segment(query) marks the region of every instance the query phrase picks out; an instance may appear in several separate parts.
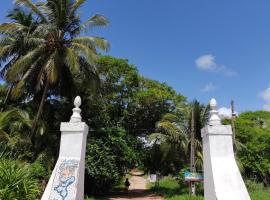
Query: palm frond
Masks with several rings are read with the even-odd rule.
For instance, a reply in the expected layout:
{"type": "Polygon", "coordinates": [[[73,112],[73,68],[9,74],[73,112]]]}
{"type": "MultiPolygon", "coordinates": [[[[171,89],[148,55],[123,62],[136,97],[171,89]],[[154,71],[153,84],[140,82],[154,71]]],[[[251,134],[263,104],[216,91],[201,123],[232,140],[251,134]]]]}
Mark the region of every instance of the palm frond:
{"type": "Polygon", "coordinates": [[[180,127],[175,124],[168,121],[161,121],[157,123],[157,130],[164,135],[166,135],[171,142],[176,143],[180,143],[182,141],[186,141],[186,136],[184,132],[180,129],[180,127]]]}
{"type": "Polygon", "coordinates": [[[168,138],[167,137],[167,136],[161,133],[153,133],[149,135],[148,138],[151,142],[156,142],[154,143],[158,142],[161,143],[166,142],[168,138]]]}
{"type": "Polygon", "coordinates": [[[19,6],[25,6],[29,8],[35,13],[43,20],[47,22],[47,19],[46,18],[36,4],[35,4],[30,0],[14,0],[14,3],[19,6]]]}
{"type": "Polygon", "coordinates": [[[82,44],[90,48],[96,48],[96,47],[104,51],[108,51],[110,47],[110,45],[108,41],[103,38],[97,37],[80,37],[72,39],[72,42],[76,42],[77,43],[82,44]]]}
{"type": "Polygon", "coordinates": [[[109,23],[109,21],[105,16],[101,15],[95,15],[89,19],[81,25],[81,30],[93,29],[95,27],[104,27],[108,25],[109,23]]]}
{"type": "Polygon", "coordinates": [[[11,99],[15,100],[19,98],[19,96],[20,98],[23,92],[23,89],[21,89],[25,86],[25,82],[24,80],[20,80],[13,88],[11,92],[11,99]]]}
{"type": "Polygon", "coordinates": [[[58,77],[58,73],[57,66],[56,64],[59,59],[59,55],[57,51],[55,51],[51,56],[49,60],[47,62],[44,69],[46,72],[46,76],[49,80],[49,82],[53,84],[54,83],[57,81],[58,77]]]}
{"type": "Polygon", "coordinates": [[[55,66],[55,62],[52,58],[51,60],[49,60],[46,66],[46,67],[48,71],[47,73],[48,73],[47,77],[48,77],[51,84],[55,83],[57,81],[58,77],[58,72],[56,64],[55,66]]]}
{"type": "Polygon", "coordinates": [[[41,46],[29,52],[24,56],[17,60],[7,72],[6,76],[8,81],[11,82],[13,82],[17,80],[21,74],[22,72],[26,71],[27,68],[31,67],[32,63],[38,55],[40,55],[44,48],[44,46],[41,46]]]}
{"type": "Polygon", "coordinates": [[[1,129],[0,130],[0,141],[6,141],[4,142],[9,141],[10,141],[10,139],[9,134],[5,131],[1,129]]]}
{"type": "Polygon", "coordinates": [[[9,35],[14,34],[27,28],[27,27],[24,26],[24,25],[17,23],[12,22],[10,23],[4,23],[0,24],[0,34],[5,34],[9,35]]]}
{"type": "Polygon", "coordinates": [[[75,1],[71,7],[70,14],[70,16],[74,14],[77,9],[84,3],[87,1],[85,0],[75,0],[75,1]]]}
{"type": "Polygon", "coordinates": [[[7,45],[3,47],[0,47],[0,63],[1,61],[1,60],[5,60],[6,58],[7,57],[8,57],[11,51],[13,46],[11,45],[7,45]]]}
{"type": "Polygon", "coordinates": [[[78,73],[80,69],[79,60],[78,61],[78,56],[74,51],[73,49],[69,48],[65,48],[65,54],[64,61],[65,65],[67,65],[68,66],[72,73],[73,74],[78,74],[78,73]]]}
{"type": "Polygon", "coordinates": [[[6,37],[4,37],[0,38],[0,48],[6,45],[9,45],[16,42],[16,38],[8,36],[6,37]]]}
{"type": "Polygon", "coordinates": [[[80,55],[85,57],[88,63],[89,62],[91,64],[95,65],[97,61],[98,57],[95,49],[91,48],[90,50],[90,48],[86,46],[75,42],[71,42],[71,47],[69,47],[75,50],[73,51],[75,51],[80,55]]]}
{"type": "Polygon", "coordinates": [[[41,45],[45,44],[46,40],[45,42],[45,39],[36,37],[31,37],[31,36],[29,37],[25,37],[24,40],[25,45],[26,45],[33,48],[33,47],[37,47],[41,45]]]}
{"type": "Polygon", "coordinates": [[[61,20],[61,6],[60,1],[56,0],[58,1],[52,0],[48,0],[50,1],[46,1],[48,2],[42,6],[43,10],[46,14],[47,18],[48,16],[49,21],[53,22],[53,23],[58,25],[59,24],[59,20],[61,20]]]}
{"type": "Polygon", "coordinates": [[[174,114],[170,113],[167,113],[162,117],[162,121],[178,122],[177,121],[179,120],[178,116],[177,116],[174,114]]]}
{"type": "Polygon", "coordinates": [[[33,32],[33,35],[40,36],[38,37],[43,37],[49,34],[50,33],[55,31],[55,27],[54,24],[50,23],[41,23],[43,24],[38,24],[38,25],[33,32]]]}
{"type": "Polygon", "coordinates": [[[0,129],[4,129],[5,127],[6,126],[11,124],[9,122],[15,119],[19,119],[21,120],[25,118],[25,119],[29,119],[29,115],[24,112],[24,111],[17,109],[13,109],[8,111],[2,112],[0,114],[0,129]]]}

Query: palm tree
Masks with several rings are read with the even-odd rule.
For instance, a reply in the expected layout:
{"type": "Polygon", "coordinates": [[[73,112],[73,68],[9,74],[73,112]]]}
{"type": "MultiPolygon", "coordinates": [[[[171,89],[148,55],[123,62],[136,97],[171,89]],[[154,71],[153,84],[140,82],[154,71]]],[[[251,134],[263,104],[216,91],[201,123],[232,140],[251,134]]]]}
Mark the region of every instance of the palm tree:
{"type": "Polygon", "coordinates": [[[188,136],[185,127],[182,123],[185,122],[177,114],[173,113],[168,113],[163,116],[161,120],[156,123],[156,132],[151,134],[149,138],[152,144],[151,157],[148,162],[151,162],[155,169],[161,172],[166,173],[171,170],[174,171],[183,165],[186,161],[186,152],[188,141],[188,136]],[[160,166],[163,166],[161,170],[160,166]]]}
{"type": "MultiPolygon", "coordinates": [[[[1,23],[0,34],[4,35],[4,37],[0,38],[0,63],[5,64],[0,68],[0,72],[1,78],[5,79],[6,73],[13,63],[14,63],[26,53],[26,50],[30,48],[29,44],[26,42],[25,38],[33,31],[35,26],[35,22],[31,13],[27,13],[21,9],[16,7],[6,16],[11,19],[14,23],[22,25],[23,28],[19,29],[15,31],[9,27],[7,27],[11,25],[6,23],[2,24],[1,23]]],[[[8,82],[8,89],[3,103],[5,104],[8,102],[14,83],[18,82],[18,80],[12,80],[12,82],[8,82]]],[[[0,110],[3,111],[3,109],[0,110]]]]}
{"type": "Polygon", "coordinates": [[[189,121],[188,126],[189,138],[189,147],[193,146],[193,155],[190,155],[190,157],[194,157],[194,163],[197,169],[198,168],[202,168],[203,161],[202,158],[202,147],[201,130],[206,124],[208,120],[209,114],[209,106],[205,106],[201,104],[196,100],[194,100],[190,105],[188,110],[189,110],[187,114],[188,120],[189,121]]]}
{"type": "MultiPolygon", "coordinates": [[[[81,23],[80,16],[77,12],[86,0],[52,0],[42,1],[35,3],[30,0],[15,0],[16,5],[26,7],[32,11],[34,17],[38,22],[33,32],[24,37],[25,42],[31,46],[26,53],[10,66],[6,73],[6,81],[14,83],[17,79],[13,92],[13,96],[17,97],[21,95],[22,89],[29,91],[36,97],[38,93],[42,93],[38,110],[32,127],[33,133],[33,138],[37,126],[37,122],[41,115],[44,103],[47,98],[49,90],[58,89],[63,86],[68,77],[73,78],[81,73],[88,74],[89,78],[94,78],[98,77],[95,67],[95,63],[98,57],[98,53],[97,49],[107,51],[109,47],[108,41],[99,37],[85,36],[81,36],[85,30],[93,28],[97,26],[106,26],[109,22],[103,15],[96,15],[87,20],[85,23],[81,23]]],[[[24,25],[20,23],[5,23],[0,25],[0,32],[3,34],[7,33],[7,38],[9,33],[20,31],[25,29],[24,25]]]]}
{"type": "Polygon", "coordinates": [[[168,142],[173,143],[180,144],[183,149],[186,149],[187,139],[187,133],[185,128],[182,123],[181,119],[175,114],[171,113],[168,113],[163,116],[161,120],[156,123],[156,133],[153,133],[149,136],[151,140],[155,140],[157,142],[168,142]]]}
{"type": "Polygon", "coordinates": [[[0,112],[0,139],[1,143],[0,144],[1,148],[0,151],[2,151],[6,148],[8,149],[10,153],[15,153],[15,154],[19,153],[22,157],[28,153],[27,150],[31,145],[31,143],[30,132],[32,123],[27,112],[17,109],[13,109],[2,112],[0,112]]]}

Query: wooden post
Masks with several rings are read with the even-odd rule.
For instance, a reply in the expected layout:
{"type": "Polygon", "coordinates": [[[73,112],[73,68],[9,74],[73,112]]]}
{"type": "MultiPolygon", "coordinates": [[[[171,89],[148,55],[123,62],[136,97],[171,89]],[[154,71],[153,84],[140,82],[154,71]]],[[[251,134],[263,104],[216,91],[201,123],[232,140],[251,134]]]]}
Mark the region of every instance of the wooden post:
{"type": "MultiPolygon", "coordinates": [[[[190,170],[191,172],[195,172],[196,171],[195,164],[195,121],[194,116],[195,118],[194,113],[194,104],[192,108],[191,119],[191,140],[190,157],[190,170]]],[[[191,181],[189,183],[189,193],[191,196],[195,196],[196,195],[196,191],[195,182],[191,181]]]]}
{"type": "Polygon", "coordinates": [[[236,136],[235,121],[236,115],[234,107],[234,102],[232,99],[231,104],[231,110],[232,114],[231,119],[232,130],[233,136],[233,144],[235,155],[236,153],[236,144],[235,146],[236,142],[236,136]]]}

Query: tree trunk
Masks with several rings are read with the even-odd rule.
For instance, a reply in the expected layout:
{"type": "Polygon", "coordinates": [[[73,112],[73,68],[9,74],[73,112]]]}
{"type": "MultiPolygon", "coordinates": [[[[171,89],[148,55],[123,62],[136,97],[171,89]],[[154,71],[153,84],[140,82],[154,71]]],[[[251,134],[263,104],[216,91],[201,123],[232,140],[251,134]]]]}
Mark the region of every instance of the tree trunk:
{"type": "Polygon", "coordinates": [[[42,113],[43,108],[47,95],[49,87],[49,81],[47,78],[45,85],[42,96],[41,101],[39,105],[38,111],[33,123],[32,128],[31,135],[31,139],[33,147],[34,149],[35,145],[36,131],[37,127],[37,123],[42,113]]]}

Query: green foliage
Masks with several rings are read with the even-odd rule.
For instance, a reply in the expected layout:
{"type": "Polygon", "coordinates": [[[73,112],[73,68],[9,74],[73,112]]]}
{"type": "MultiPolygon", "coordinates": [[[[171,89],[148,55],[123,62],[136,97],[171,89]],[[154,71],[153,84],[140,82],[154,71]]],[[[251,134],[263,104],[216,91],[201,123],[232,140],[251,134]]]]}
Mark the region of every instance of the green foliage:
{"type": "Polygon", "coordinates": [[[201,104],[197,100],[186,106],[182,100],[182,101],[176,103],[173,110],[168,110],[169,113],[165,114],[156,124],[156,132],[151,134],[148,138],[154,143],[152,147],[148,149],[148,155],[145,159],[146,168],[154,173],[157,171],[162,173],[163,175],[174,174],[178,174],[179,171],[187,166],[190,158],[190,150],[191,132],[192,128],[191,126],[192,110],[194,111],[193,120],[194,120],[195,142],[195,156],[196,160],[195,164],[198,170],[202,170],[202,164],[203,160],[202,153],[202,148],[200,132],[202,127],[204,126],[207,120],[208,116],[208,108],[201,104]]]}
{"type": "Polygon", "coordinates": [[[87,191],[93,194],[101,194],[110,190],[120,182],[126,171],[128,169],[136,164],[137,157],[136,152],[133,151],[132,146],[133,145],[128,139],[126,134],[124,130],[119,128],[110,128],[102,131],[102,137],[98,139],[91,137],[87,147],[86,166],[86,185],[91,185],[91,187],[86,187],[87,191]]]}
{"type": "Polygon", "coordinates": [[[247,112],[243,113],[237,118],[236,123],[236,139],[241,143],[243,147],[238,150],[237,155],[238,159],[243,167],[244,175],[249,179],[262,182],[267,186],[270,182],[270,121],[270,113],[265,111],[258,111],[254,112],[247,112]]]}
{"type": "Polygon", "coordinates": [[[162,175],[171,174],[177,174],[181,168],[182,169],[185,165],[185,160],[186,156],[184,153],[182,147],[177,144],[166,142],[167,143],[156,144],[154,145],[145,152],[145,157],[144,162],[145,168],[149,170],[152,173],[160,172],[162,175]]]}
{"type": "MultiPolygon", "coordinates": [[[[186,199],[188,196],[189,198],[188,191],[188,184],[183,182],[178,183],[180,182],[176,178],[169,176],[160,180],[158,184],[155,184],[151,185],[151,190],[159,195],[163,196],[166,199],[186,199]]],[[[199,183],[196,186],[198,195],[199,195],[198,197],[194,197],[194,200],[200,199],[204,199],[203,198],[201,195],[203,195],[203,185],[199,183]]]]}
{"type": "MultiPolygon", "coordinates": [[[[197,196],[193,197],[188,196],[188,185],[181,182],[180,183],[174,178],[170,177],[166,177],[161,180],[161,181],[160,180],[158,185],[153,184],[150,186],[152,191],[162,196],[167,200],[203,200],[203,184],[197,184],[196,186],[197,192],[197,196]]],[[[252,200],[268,200],[270,196],[270,192],[269,188],[264,188],[262,184],[251,181],[246,181],[246,185],[248,189],[252,200]]]]}
{"type": "Polygon", "coordinates": [[[21,157],[25,157],[29,156],[29,151],[31,147],[31,143],[29,135],[30,131],[31,123],[28,113],[19,109],[12,109],[4,112],[0,112],[0,134],[1,144],[0,142],[1,149],[6,149],[12,154],[16,154],[20,156],[21,157]]]}
{"type": "Polygon", "coordinates": [[[41,191],[41,189],[38,184],[38,182],[34,175],[32,173],[30,165],[21,163],[15,160],[5,159],[1,158],[0,161],[0,199],[11,200],[36,200],[41,191]]]}

